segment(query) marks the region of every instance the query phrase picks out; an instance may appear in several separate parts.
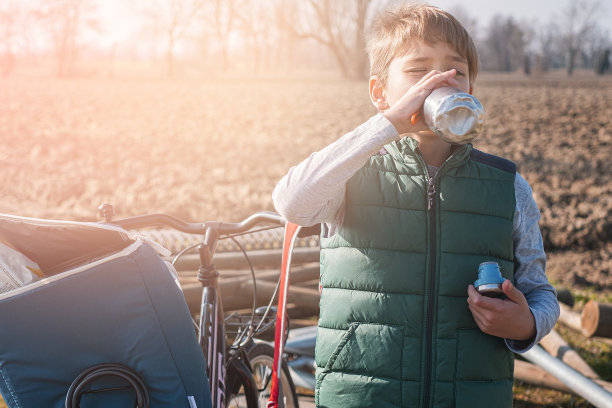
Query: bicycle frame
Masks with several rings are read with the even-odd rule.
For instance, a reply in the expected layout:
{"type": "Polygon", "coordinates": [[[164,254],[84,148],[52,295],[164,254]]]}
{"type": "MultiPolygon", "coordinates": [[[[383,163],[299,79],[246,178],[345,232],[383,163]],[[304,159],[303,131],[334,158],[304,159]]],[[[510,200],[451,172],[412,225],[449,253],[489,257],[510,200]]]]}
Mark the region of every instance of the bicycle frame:
{"type": "MultiPolygon", "coordinates": [[[[202,286],[202,293],[198,331],[198,340],[204,354],[207,358],[207,372],[213,405],[216,408],[225,408],[228,397],[226,379],[229,371],[241,380],[248,406],[257,406],[258,390],[247,360],[246,354],[239,350],[240,358],[228,358],[227,349],[223,307],[219,294],[218,281],[219,273],[213,263],[213,258],[220,235],[247,231],[259,222],[266,221],[283,225],[284,221],[278,214],[270,212],[259,212],[238,223],[207,222],[203,223],[185,223],[173,217],[162,214],[155,214],[138,216],[112,222],[127,229],[134,229],[159,225],[168,225],[180,231],[195,234],[204,234],[204,240],[198,247],[200,262],[198,273],[198,279],[202,286]]],[[[107,217],[107,222],[111,222],[107,217]]]]}
{"type": "MultiPolygon", "coordinates": [[[[218,280],[219,274],[212,262],[212,256],[215,249],[211,250],[211,245],[216,245],[217,236],[213,235],[212,230],[208,228],[204,241],[198,248],[201,264],[198,274],[198,279],[201,283],[203,288],[199,324],[199,344],[207,358],[207,373],[209,380],[213,407],[224,408],[226,404],[226,359],[226,338],[223,307],[219,297],[218,280]]],[[[234,374],[241,378],[247,400],[257,404],[257,387],[249,369],[242,359],[233,359],[229,361],[234,374]]]]}

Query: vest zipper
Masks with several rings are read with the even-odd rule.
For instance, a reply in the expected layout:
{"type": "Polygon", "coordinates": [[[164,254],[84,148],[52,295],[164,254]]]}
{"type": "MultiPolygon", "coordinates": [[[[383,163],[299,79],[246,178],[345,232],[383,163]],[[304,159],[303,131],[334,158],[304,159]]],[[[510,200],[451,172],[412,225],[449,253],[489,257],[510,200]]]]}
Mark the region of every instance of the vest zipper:
{"type": "Polygon", "coordinates": [[[417,146],[416,151],[428,181],[427,194],[428,203],[427,208],[430,218],[429,226],[430,232],[430,249],[429,253],[430,259],[430,264],[428,280],[426,318],[425,324],[426,346],[425,365],[426,369],[425,374],[425,389],[423,399],[423,407],[428,408],[431,403],[431,392],[432,370],[434,306],[435,302],[434,298],[436,278],[436,209],[436,196],[437,194],[436,181],[441,178],[442,171],[445,166],[461,149],[458,149],[449,156],[438,170],[434,177],[430,177],[427,165],[420,151],[417,146]]]}
{"type": "Polygon", "coordinates": [[[435,282],[436,274],[436,202],[435,198],[436,192],[435,177],[430,177],[427,172],[429,178],[427,194],[428,198],[428,210],[430,217],[430,264],[428,280],[428,287],[427,294],[428,300],[426,312],[426,332],[425,382],[424,407],[430,407],[430,402],[432,369],[433,339],[434,303],[435,282]]]}
{"type": "Polygon", "coordinates": [[[436,190],[435,187],[435,181],[433,176],[429,178],[427,194],[428,196],[428,211],[431,211],[434,204],[436,190]]]}
{"type": "MultiPolygon", "coordinates": [[[[435,277],[436,273],[435,250],[436,237],[435,236],[435,227],[436,223],[435,214],[436,176],[432,177],[430,177],[427,165],[420,151],[417,146],[416,152],[427,179],[427,211],[429,215],[430,243],[430,266],[428,275],[427,300],[425,325],[424,329],[426,338],[424,391],[423,400],[423,407],[428,408],[430,404],[431,382],[432,353],[434,301],[433,297],[434,293],[435,277]]],[[[439,168],[436,177],[440,173],[439,168]]]]}

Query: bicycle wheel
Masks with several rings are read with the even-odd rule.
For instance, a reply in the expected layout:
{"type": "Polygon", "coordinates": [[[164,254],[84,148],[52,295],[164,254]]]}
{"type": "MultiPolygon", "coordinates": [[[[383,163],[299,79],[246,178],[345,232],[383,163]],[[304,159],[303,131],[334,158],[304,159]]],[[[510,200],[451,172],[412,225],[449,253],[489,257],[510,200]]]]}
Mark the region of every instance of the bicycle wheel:
{"type": "MultiPolygon", "coordinates": [[[[274,348],[266,343],[258,343],[247,350],[247,354],[259,392],[259,407],[265,407],[270,396],[271,380],[274,358],[274,348]]],[[[283,394],[286,408],[298,408],[299,406],[297,394],[286,361],[282,360],[282,371],[280,376],[283,394]]]]}
{"type": "Polygon", "coordinates": [[[257,408],[262,407],[257,398],[257,391],[255,382],[250,370],[241,359],[228,365],[226,375],[226,395],[225,404],[226,408],[257,408]]]}
{"type": "MultiPolygon", "coordinates": [[[[266,343],[257,343],[248,348],[247,353],[257,387],[259,391],[258,408],[265,408],[270,397],[271,381],[274,357],[274,348],[266,343]]],[[[286,362],[283,359],[281,377],[281,381],[284,399],[286,408],[299,408],[298,399],[294,385],[286,362]]],[[[228,381],[228,388],[227,408],[241,408],[250,407],[246,400],[243,387],[239,383],[240,379],[233,375],[228,381]]]]}

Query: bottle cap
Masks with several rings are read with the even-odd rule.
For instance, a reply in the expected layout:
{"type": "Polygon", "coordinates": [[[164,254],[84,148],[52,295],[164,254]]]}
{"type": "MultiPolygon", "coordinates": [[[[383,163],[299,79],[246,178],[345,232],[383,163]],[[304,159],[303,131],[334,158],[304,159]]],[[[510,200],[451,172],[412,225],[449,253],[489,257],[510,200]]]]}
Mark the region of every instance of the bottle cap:
{"type": "Polygon", "coordinates": [[[501,271],[497,262],[484,262],[479,265],[478,272],[478,279],[474,282],[474,286],[479,293],[490,296],[501,297],[503,294],[502,285],[505,280],[501,275],[501,271]]]}

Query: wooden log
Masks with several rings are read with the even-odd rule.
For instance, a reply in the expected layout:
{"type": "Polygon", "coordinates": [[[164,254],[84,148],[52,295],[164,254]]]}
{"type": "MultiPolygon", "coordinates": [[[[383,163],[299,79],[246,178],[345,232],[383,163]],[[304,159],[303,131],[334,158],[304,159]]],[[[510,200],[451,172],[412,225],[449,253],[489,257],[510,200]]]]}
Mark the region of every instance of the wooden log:
{"type": "MultiPolygon", "coordinates": [[[[298,284],[319,279],[319,271],[320,267],[319,263],[309,263],[304,265],[296,266],[291,268],[291,284],[298,284]]],[[[250,270],[221,270],[219,281],[225,283],[238,280],[243,281],[252,281],[252,276],[250,270]]],[[[280,266],[278,270],[255,270],[255,275],[257,279],[277,282],[280,275],[280,266]]],[[[197,272],[193,271],[187,272],[183,271],[178,274],[182,285],[187,284],[198,283],[197,278],[197,272]]]]}
{"type": "MultiPolygon", "coordinates": [[[[237,277],[234,274],[232,278],[226,279],[219,279],[219,286],[224,304],[224,308],[228,310],[236,310],[242,308],[247,308],[252,306],[252,278],[249,272],[237,277]],[[233,299],[227,296],[235,296],[233,299]]],[[[194,278],[181,278],[181,285],[185,299],[192,313],[199,311],[202,293],[202,288],[200,283],[194,278]]],[[[319,263],[314,265],[308,264],[292,268],[290,281],[293,285],[303,283],[311,280],[319,275],[319,263]]],[[[280,271],[268,271],[256,272],[257,281],[277,279],[280,271]]],[[[268,303],[269,299],[264,304],[268,303]]]]}
{"type": "MultiPolygon", "coordinates": [[[[514,379],[531,384],[569,393],[576,394],[553,375],[536,365],[528,362],[516,359],[515,361],[514,374],[514,379]]],[[[612,393],[612,383],[599,379],[592,379],[592,381],[608,391],[612,393]]]]}
{"type": "Polygon", "coordinates": [[[520,360],[515,360],[514,364],[514,377],[515,379],[523,382],[556,390],[568,393],[572,393],[572,390],[570,389],[557,378],[534,364],[520,360]]]}
{"type": "Polygon", "coordinates": [[[559,322],[572,329],[582,333],[582,327],[580,314],[579,314],[564,304],[560,303],[560,311],[559,322]]]}
{"type": "Polygon", "coordinates": [[[582,359],[576,351],[572,349],[566,341],[553,329],[549,334],[542,339],[540,343],[544,349],[550,353],[553,356],[563,361],[564,363],[573,368],[588,378],[594,379],[598,379],[600,378],[596,372],[582,359]]]}
{"type": "MultiPolygon", "coordinates": [[[[252,307],[253,298],[252,295],[253,291],[251,278],[238,278],[240,279],[222,280],[219,281],[219,287],[225,311],[235,310],[252,307]]],[[[313,315],[318,313],[319,293],[317,289],[306,288],[302,288],[298,286],[291,286],[289,292],[289,296],[288,300],[295,303],[304,309],[305,313],[313,315]]],[[[198,283],[190,283],[182,285],[184,296],[192,314],[199,313],[202,293],[202,286],[198,283]]],[[[260,279],[256,279],[257,291],[257,306],[267,305],[276,287],[276,283],[267,281],[260,279]]],[[[294,284],[301,279],[310,280],[309,277],[312,273],[312,268],[304,268],[301,270],[296,267],[296,276],[292,275],[291,279],[294,284]]]]}
{"type": "Polygon", "coordinates": [[[597,336],[607,338],[612,338],[612,304],[606,304],[591,300],[584,306],[581,317],[581,326],[584,333],[587,337],[597,336]]]}
{"type": "MultiPolygon", "coordinates": [[[[318,280],[320,271],[320,263],[312,264],[313,263],[292,267],[290,273],[290,284],[301,283],[313,280],[314,279],[318,280]]],[[[278,270],[255,271],[256,278],[267,281],[278,281],[280,274],[280,266],[278,270]]],[[[245,280],[252,280],[250,272],[249,270],[243,276],[249,277],[245,280]]]]}
{"type": "Polygon", "coordinates": [[[594,382],[599,385],[603,388],[607,390],[608,392],[612,392],[612,383],[604,380],[598,379],[593,379],[594,382]]]}
{"type": "Polygon", "coordinates": [[[540,343],[551,355],[562,360],[563,362],[608,391],[612,393],[612,383],[601,379],[597,373],[583,360],[575,350],[574,351],[554,329],[551,333],[543,338],[540,343]]]}
{"type": "MultiPolygon", "coordinates": [[[[309,263],[297,264],[292,266],[291,270],[292,276],[299,273],[305,269],[311,272],[310,279],[318,279],[319,276],[320,262],[311,262],[309,263]]],[[[245,269],[222,269],[218,268],[220,275],[220,279],[251,278],[251,272],[249,268],[245,269]]],[[[258,268],[254,269],[256,277],[266,280],[278,280],[280,273],[280,265],[277,265],[277,268],[258,268]]],[[[182,270],[178,272],[179,279],[197,279],[198,270],[182,270]]]]}
{"type": "Polygon", "coordinates": [[[304,327],[315,326],[318,324],[318,321],[313,319],[295,318],[291,318],[290,323],[290,325],[291,329],[295,329],[304,327]]]}
{"type": "Polygon", "coordinates": [[[563,303],[571,308],[572,307],[574,306],[574,299],[572,293],[567,289],[558,289],[557,292],[557,298],[559,302],[563,303]]]}
{"type": "MultiPolygon", "coordinates": [[[[544,387],[559,391],[576,394],[564,384],[556,377],[534,364],[521,360],[514,360],[514,379],[541,387],[544,387]]],[[[596,384],[612,393],[612,383],[598,379],[591,380],[596,384]]]]}
{"type": "MultiPolygon", "coordinates": [[[[320,295],[318,290],[308,289],[297,286],[294,286],[289,288],[288,298],[288,302],[291,302],[306,310],[318,310],[320,295]]],[[[257,294],[258,302],[260,300],[267,303],[273,294],[276,287],[275,283],[257,280],[257,294]]],[[[249,293],[251,292],[250,286],[245,281],[240,290],[249,293]]]]}
{"type": "Polygon", "coordinates": [[[593,337],[592,339],[596,341],[604,343],[609,345],[612,346],[612,339],[608,338],[600,337],[593,337]]]}
{"type": "MultiPolygon", "coordinates": [[[[271,250],[259,250],[247,252],[250,260],[255,268],[277,267],[281,264],[282,254],[282,249],[273,249],[271,250]]],[[[224,252],[215,254],[214,263],[219,270],[243,269],[247,269],[249,266],[244,255],[240,252],[224,252]]],[[[304,247],[300,248],[295,248],[292,253],[292,265],[319,261],[319,248],[313,247],[304,247]]],[[[179,271],[197,271],[200,265],[199,255],[195,254],[192,254],[183,256],[176,261],[175,268],[179,271]]]]}

